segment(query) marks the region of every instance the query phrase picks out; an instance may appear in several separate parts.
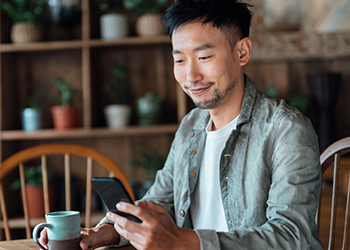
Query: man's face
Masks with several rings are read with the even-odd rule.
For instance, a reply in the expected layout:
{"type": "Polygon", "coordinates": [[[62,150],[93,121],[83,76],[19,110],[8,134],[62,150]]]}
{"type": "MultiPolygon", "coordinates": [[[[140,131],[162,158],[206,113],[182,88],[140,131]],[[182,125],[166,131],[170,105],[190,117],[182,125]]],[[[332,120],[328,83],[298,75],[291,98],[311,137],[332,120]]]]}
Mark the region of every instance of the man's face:
{"type": "Polygon", "coordinates": [[[204,109],[213,109],[225,103],[228,99],[235,98],[233,94],[237,83],[237,78],[241,71],[241,67],[239,62],[239,58],[236,46],[233,51],[224,33],[210,24],[203,25],[201,21],[185,24],[174,30],[172,38],[174,65],[174,74],[176,79],[183,89],[191,98],[198,107],[204,109]]]}

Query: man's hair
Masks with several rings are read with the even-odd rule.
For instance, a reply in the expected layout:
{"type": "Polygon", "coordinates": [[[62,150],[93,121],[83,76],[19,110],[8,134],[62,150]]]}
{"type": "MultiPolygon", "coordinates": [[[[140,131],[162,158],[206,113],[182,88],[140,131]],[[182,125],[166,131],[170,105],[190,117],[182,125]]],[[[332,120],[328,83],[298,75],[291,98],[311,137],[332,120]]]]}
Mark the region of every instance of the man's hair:
{"type": "Polygon", "coordinates": [[[204,25],[209,23],[220,30],[225,33],[232,49],[237,41],[243,38],[248,37],[252,14],[248,8],[253,6],[245,3],[237,2],[237,0],[176,0],[165,12],[161,18],[161,21],[166,21],[166,30],[171,40],[174,30],[184,24],[197,21],[201,21],[204,25]]]}

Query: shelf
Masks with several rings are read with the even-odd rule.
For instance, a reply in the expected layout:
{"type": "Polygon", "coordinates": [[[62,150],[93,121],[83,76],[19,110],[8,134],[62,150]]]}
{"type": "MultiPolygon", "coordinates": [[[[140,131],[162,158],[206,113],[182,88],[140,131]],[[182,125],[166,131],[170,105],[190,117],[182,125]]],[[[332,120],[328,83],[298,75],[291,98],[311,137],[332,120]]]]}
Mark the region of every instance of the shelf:
{"type": "MultiPolygon", "coordinates": [[[[292,60],[299,59],[303,60],[310,59],[326,59],[346,57],[350,57],[350,31],[343,31],[334,33],[300,32],[291,32],[269,33],[253,34],[251,37],[253,41],[253,50],[251,58],[251,62],[260,61],[292,60]]],[[[112,40],[93,39],[89,40],[65,41],[42,42],[23,44],[0,44],[0,53],[12,52],[35,51],[73,49],[87,47],[95,48],[99,47],[118,46],[147,45],[170,44],[169,36],[164,35],[152,37],[129,37],[112,40]]]]}
{"type": "Polygon", "coordinates": [[[108,137],[139,136],[157,135],[166,134],[172,134],[176,132],[178,125],[174,124],[170,124],[168,125],[144,126],[132,126],[124,128],[112,130],[113,129],[104,128],[86,129],[80,128],[62,131],[51,129],[47,129],[31,132],[27,132],[20,130],[6,130],[1,132],[1,140],[5,141],[22,140],[64,139],[87,138],[104,137],[108,137]]]}
{"type": "Polygon", "coordinates": [[[98,47],[115,46],[136,45],[150,45],[155,44],[153,45],[162,44],[170,44],[170,40],[168,36],[166,35],[160,35],[162,36],[146,37],[129,37],[118,39],[112,40],[108,40],[94,39],[87,41],[87,45],[90,47],[98,47]]]}
{"type": "Polygon", "coordinates": [[[87,40],[65,41],[60,41],[40,42],[20,44],[0,44],[0,52],[4,53],[9,52],[39,51],[59,50],[70,49],[74,49],[86,47],[97,47],[118,46],[133,45],[166,44],[170,44],[170,40],[168,36],[162,35],[163,36],[147,37],[128,37],[120,39],[110,40],[105,40],[97,39],[87,40]]]}
{"type": "Polygon", "coordinates": [[[7,52],[17,52],[38,51],[56,50],[69,49],[73,49],[82,48],[83,44],[81,40],[76,40],[78,41],[66,41],[44,42],[27,43],[21,44],[1,44],[0,47],[0,52],[4,53],[7,52]]]}
{"type": "Polygon", "coordinates": [[[251,37],[253,44],[252,54],[250,62],[287,60],[302,60],[325,59],[330,59],[341,58],[350,56],[350,30],[348,31],[342,31],[330,33],[308,32],[285,32],[267,33],[253,34],[251,37]]]}

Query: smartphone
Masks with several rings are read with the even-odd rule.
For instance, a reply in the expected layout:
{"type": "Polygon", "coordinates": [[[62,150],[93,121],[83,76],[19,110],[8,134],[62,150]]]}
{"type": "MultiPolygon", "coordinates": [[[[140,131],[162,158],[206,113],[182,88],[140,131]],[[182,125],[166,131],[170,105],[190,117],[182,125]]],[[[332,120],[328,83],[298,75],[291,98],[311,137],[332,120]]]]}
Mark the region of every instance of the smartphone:
{"type": "Polygon", "coordinates": [[[132,215],[127,213],[121,212],[116,208],[116,204],[121,201],[122,201],[134,204],[133,201],[120,180],[114,177],[112,178],[105,177],[99,178],[101,177],[91,179],[92,184],[107,207],[109,211],[117,214],[139,223],[143,222],[138,218],[132,215]]]}

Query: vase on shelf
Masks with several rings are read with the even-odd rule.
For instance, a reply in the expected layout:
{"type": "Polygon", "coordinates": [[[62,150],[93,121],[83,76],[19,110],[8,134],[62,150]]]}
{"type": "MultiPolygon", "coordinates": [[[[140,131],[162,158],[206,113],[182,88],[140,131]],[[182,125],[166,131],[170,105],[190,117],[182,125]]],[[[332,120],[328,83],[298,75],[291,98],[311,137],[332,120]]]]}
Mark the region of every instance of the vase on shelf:
{"type": "Polygon", "coordinates": [[[60,130],[64,130],[77,127],[77,123],[78,121],[77,117],[78,115],[78,111],[76,107],[68,106],[53,106],[51,109],[53,119],[54,127],[55,129],[60,130]]]}
{"type": "Polygon", "coordinates": [[[129,123],[131,112],[131,107],[128,105],[118,104],[114,104],[112,105],[108,105],[104,108],[104,112],[106,119],[107,124],[110,129],[116,129],[126,127],[129,123]]]}
{"type": "Polygon", "coordinates": [[[164,99],[153,92],[149,90],[145,95],[138,98],[136,103],[137,111],[138,123],[141,125],[146,125],[159,124],[163,122],[163,113],[164,99]]]}
{"type": "Polygon", "coordinates": [[[81,17],[82,13],[81,6],[81,1],[79,0],[50,0],[48,1],[50,12],[51,18],[53,22],[57,24],[63,28],[67,30],[66,37],[67,41],[73,38],[72,32],[72,28],[81,23],[81,17]]]}
{"type": "Polygon", "coordinates": [[[122,38],[128,36],[128,19],[126,15],[124,14],[113,13],[109,13],[101,16],[100,21],[101,39],[108,40],[122,38]]]}
{"type": "Polygon", "coordinates": [[[29,132],[37,130],[42,128],[42,119],[41,112],[39,109],[33,108],[27,108],[23,110],[21,114],[22,122],[22,126],[23,130],[29,132]]]}
{"type": "Polygon", "coordinates": [[[160,20],[161,14],[155,14],[151,13],[153,14],[144,14],[137,18],[136,23],[136,31],[139,36],[149,37],[158,35],[165,34],[165,28],[164,24],[160,22],[160,20]]]}
{"type": "Polygon", "coordinates": [[[42,31],[36,24],[32,23],[21,22],[19,23],[15,23],[11,28],[11,41],[14,43],[24,43],[37,42],[42,40],[42,31]]]}

